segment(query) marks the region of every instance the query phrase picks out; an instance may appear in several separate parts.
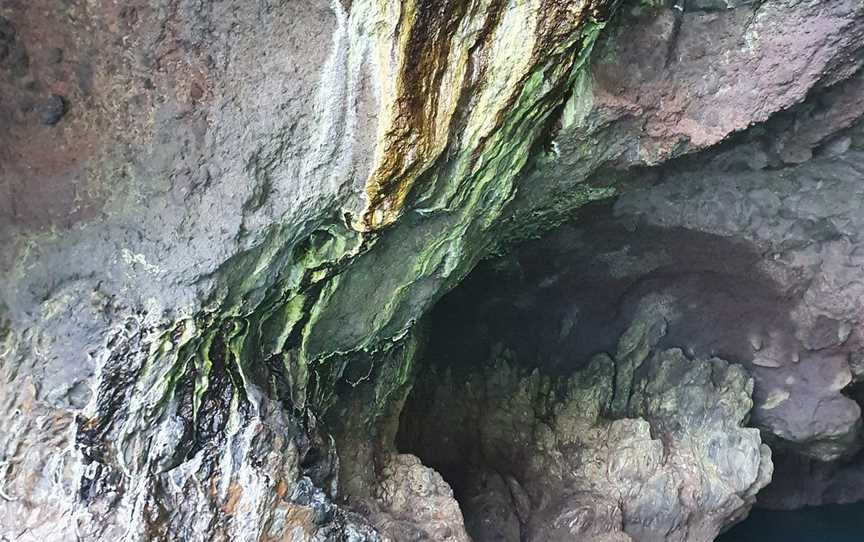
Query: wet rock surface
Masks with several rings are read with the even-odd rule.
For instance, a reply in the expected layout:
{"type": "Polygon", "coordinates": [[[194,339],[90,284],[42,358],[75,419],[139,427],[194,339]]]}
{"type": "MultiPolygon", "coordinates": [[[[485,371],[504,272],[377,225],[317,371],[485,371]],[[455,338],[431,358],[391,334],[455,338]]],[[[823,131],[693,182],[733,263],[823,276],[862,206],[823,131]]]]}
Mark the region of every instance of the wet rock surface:
{"type": "MultiPolygon", "coordinates": [[[[592,317],[554,313],[532,325],[511,326],[520,365],[505,371],[514,394],[532,380],[564,383],[598,352],[607,352],[618,368],[597,418],[621,428],[620,440],[653,451],[659,438],[649,432],[671,419],[651,396],[670,398],[666,374],[643,375],[655,362],[617,353],[617,342],[633,322],[637,306],[668,307],[651,360],[675,347],[695,366],[677,376],[738,406],[709,412],[710,428],[683,421],[684,434],[663,426],[677,446],[711,432],[742,436],[749,377],[753,379],[751,422],[788,465],[820,461],[790,503],[833,499],[817,488],[856,469],[861,430],[856,385],[861,378],[860,265],[861,75],[864,12],[858,1],[671,2],[323,1],[200,2],[196,0],[11,0],[0,5],[0,519],[0,536],[13,540],[247,540],[465,540],[465,528],[561,537],[535,521],[531,482],[479,468],[469,485],[491,489],[457,504],[442,477],[393,445],[403,403],[425,363],[423,321],[433,305],[486,257],[553,230],[587,202],[616,196],[608,247],[560,233],[558,240],[581,252],[570,290],[548,290],[592,317]],[[541,377],[523,375],[525,360],[543,364],[541,377]],[[570,337],[565,358],[546,336],[570,337]],[[713,389],[708,376],[730,384],[733,390],[713,389]],[[574,286],[596,278],[589,296],[574,286]]],[[[636,475],[693,491],[719,515],[703,518],[687,500],[640,532],[640,520],[606,535],[640,539],[664,525],[705,538],[748,508],[762,475],[726,483],[685,471],[685,460],[664,449],[664,464],[636,475]]],[[[566,516],[593,475],[577,465],[577,484],[539,508],[559,525],[601,537],[601,527],[650,516],[650,506],[629,493],[584,515],[566,516]]],[[[531,305],[532,282],[521,281],[515,307],[531,305]]],[[[728,451],[756,445],[749,435],[710,460],[722,463],[728,451]]],[[[526,439],[544,462],[568,464],[526,439]]],[[[607,438],[595,437],[585,449],[609,447],[607,438]]]]}

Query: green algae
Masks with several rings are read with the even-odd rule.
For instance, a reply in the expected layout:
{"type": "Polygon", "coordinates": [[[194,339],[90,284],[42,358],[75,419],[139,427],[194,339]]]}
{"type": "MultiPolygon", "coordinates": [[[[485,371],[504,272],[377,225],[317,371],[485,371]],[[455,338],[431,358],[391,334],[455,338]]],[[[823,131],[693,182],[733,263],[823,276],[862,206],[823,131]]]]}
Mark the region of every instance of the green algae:
{"type": "MultiPolygon", "coordinates": [[[[175,323],[159,336],[139,378],[138,424],[154,423],[172,400],[184,375],[193,380],[192,419],[201,417],[204,398],[211,389],[216,355],[239,376],[231,408],[245,399],[244,390],[253,384],[266,387],[271,395],[285,398],[288,409],[325,411],[338,401],[337,384],[346,381],[352,386],[374,379],[374,404],[369,406],[369,423],[409,390],[416,366],[417,345],[408,333],[430,305],[457,283],[493,248],[493,232],[518,188],[516,181],[530,162],[549,119],[564,103],[565,120],[579,116],[577,97],[588,90],[587,62],[604,22],[590,22],[581,31],[556,45],[521,83],[517,98],[498,128],[490,137],[468,146],[428,176],[432,185],[413,195],[423,200],[417,212],[407,213],[389,229],[374,235],[359,233],[338,222],[297,225],[283,224],[270,228],[259,245],[227,261],[216,276],[221,286],[202,315],[175,323]]],[[[538,211],[534,225],[500,235],[513,243],[552,227],[566,211],[612,194],[612,188],[581,187],[565,202],[551,202],[548,210],[538,211]]]]}

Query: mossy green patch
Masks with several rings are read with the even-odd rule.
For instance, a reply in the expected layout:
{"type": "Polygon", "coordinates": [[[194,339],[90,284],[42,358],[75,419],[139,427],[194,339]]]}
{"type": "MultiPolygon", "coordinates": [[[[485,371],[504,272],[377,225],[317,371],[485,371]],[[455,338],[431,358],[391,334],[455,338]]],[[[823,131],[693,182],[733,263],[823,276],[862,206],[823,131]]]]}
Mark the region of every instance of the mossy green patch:
{"type": "Polygon", "coordinates": [[[522,79],[487,82],[507,86],[514,98],[489,134],[470,126],[466,130],[467,144],[456,145],[426,176],[422,193],[413,193],[410,202],[419,204],[417,212],[408,212],[390,228],[374,234],[358,233],[337,219],[337,213],[313,223],[282,224],[271,227],[259,245],[227,261],[214,278],[221,286],[199,316],[177,323],[160,335],[139,379],[140,423],[153,423],[172,398],[183,375],[190,373],[194,381],[192,412],[196,419],[213,385],[215,359],[220,359],[238,380],[232,405],[242,402],[245,388],[255,385],[287,402],[287,409],[324,411],[337,400],[339,384],[356,385],[359,379],[374,378],[374,405],[369,405],[372,418],[411,385],[416,355],[415,342],[405,339],[417,321],[438,298],[455,285],[494,247],[495,236],[517,241],[549,227],[567,210],[610,194],[610,189],[583,188],[569,196],[567,202],[552,202],[549,209],[539,210],[535,225],[505,234],[495,229],[517,189],[516,179],[523,173],[552,118],[564,108],[565,120],[583,113],[570,95],[588,92],[587,62],[604,22],[587,22],[580,31],[561,36],[522,79]]]}

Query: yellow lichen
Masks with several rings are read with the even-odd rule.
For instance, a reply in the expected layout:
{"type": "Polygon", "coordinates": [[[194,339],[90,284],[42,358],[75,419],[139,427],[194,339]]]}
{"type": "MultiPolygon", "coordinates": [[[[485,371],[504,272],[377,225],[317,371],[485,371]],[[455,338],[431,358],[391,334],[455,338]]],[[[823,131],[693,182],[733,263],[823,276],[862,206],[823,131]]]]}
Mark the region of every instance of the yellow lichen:
{"type": "Polygon", "coordinates": [[[351,226],[360,231],[374,231],[393,223],[401,214],[411,189],[422,176],[433,173],[442,157],[458,157],[455,172],[463,180],[483,166],[482,156],[485,144],[504,124],[532,73],[541,68],[548,53],[579,39],[581,27],[607,3],[602,1],[557,2],[546,0],[511,2],[504,0],[379,0],[375,9],[353,3],[352,16],[372,17],[375,21],[364,28],[376,28],[377,71],[380,114],[372,169],[365,184],[366,208],[351,226]]]}

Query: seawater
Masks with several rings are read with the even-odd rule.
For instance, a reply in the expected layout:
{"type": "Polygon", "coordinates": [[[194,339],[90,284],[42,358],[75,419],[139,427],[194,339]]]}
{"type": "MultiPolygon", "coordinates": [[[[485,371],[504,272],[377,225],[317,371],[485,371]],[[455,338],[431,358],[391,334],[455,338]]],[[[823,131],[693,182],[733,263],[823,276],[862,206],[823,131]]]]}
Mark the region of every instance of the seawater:
{"type": "Polygon", "coordinates": [[[809,507],[792,511],[778,511],[754,508],[748,518],[718,538],[716,542],[864,542],[864,502],[845,505],[832,505],[817,507],[809,507]]]}

